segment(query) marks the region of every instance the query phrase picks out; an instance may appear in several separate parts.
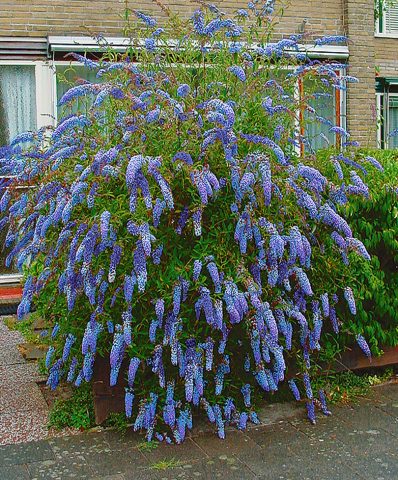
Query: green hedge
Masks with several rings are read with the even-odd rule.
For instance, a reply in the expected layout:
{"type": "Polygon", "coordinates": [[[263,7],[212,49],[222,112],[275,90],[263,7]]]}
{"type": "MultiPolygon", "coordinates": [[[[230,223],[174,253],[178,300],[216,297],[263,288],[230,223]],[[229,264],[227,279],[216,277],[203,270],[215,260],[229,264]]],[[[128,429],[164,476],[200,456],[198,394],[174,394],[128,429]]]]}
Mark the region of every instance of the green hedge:
{"type": "MultiPolygon", "coordinates": [[[[342,208],[353,231],[353,235],[362,241],[371,256],[370,263],[357,255],[350,255],[350,268],[341,270],[341,282],[349,282],[352,286],[357,303],[357,314],[354,318],[345,311],[339,311],[343,331],[361,333],[369,340],[373,353],[380,354],[383,346],[398,346],[398,193],[398,151],[379,151],[362,151],[359,156],[373,156],[384,166],[384,172],[368,169],[366,180],[369,190],[369,200],[360,197],[350,199],[350,204],[342,208]]],[[[352,334],[330,337],[330,346],[326,350],[330,358],[336,350],[340,350],[353,342],[352,334]]],[[[317,160],[328,169],[331,163],[325,162],[333,152],[322,152],[317,160]]]]}

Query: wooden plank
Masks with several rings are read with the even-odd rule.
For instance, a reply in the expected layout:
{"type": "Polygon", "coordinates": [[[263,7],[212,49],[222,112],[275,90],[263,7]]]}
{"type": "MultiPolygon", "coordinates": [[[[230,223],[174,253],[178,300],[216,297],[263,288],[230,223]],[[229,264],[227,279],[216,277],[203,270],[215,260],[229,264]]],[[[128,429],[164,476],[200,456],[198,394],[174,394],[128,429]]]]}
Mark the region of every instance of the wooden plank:
{"type": "Polygon", "coordinates": [[[370,360],[366,357],[359,347],[356,346],[350,350],[345,352],[335,361],[332,369],[335,371],[354,370],[358,370],[372,368],[383,367],[391,365],[398,364],[398,346],[394,347],[386,347],[382,348],[384,354],[378,357],[372,357],[370,360]]]}
{"type": "Polygon", "coordinates": [[[94,397],[94,407],[96,424],[100,425],[108,418],[109,414],[114,412],[117,413],[124,411],[124,405],[125,387],[127,386],[126,377],[128,366],[128,361],[126,358],[123,362],[120,369],[117,383],[114,387],[110,387],[109,383],[110,373],[110,367],[109,358],[97,357],[94,365],[92,386],[94,397]]]}
{"type": "MultiPolygon", "coordinates": [[[[95,420],[98,425],[104,422],[112,412],[120,413],[124,411],[124,403],[125,387],[128,385],[125,379],[128,366],[128,361],[124,359],[119,373],[118,382],[114,387],[109,387],[110,366],[108,358],[97,357],[94,367],[93,380],[93,385],[95,420]]],[[[370,360],[366,357],[359,347],[356,346],[351,349],[343,353],[333,364],[326,365],[323,371],[324,375],[331,371],[338,372],[349,370],[355,371],[357,370],[381,367],[398,364],[398,346],[394,347],[383,347],[384,354],[379,357],[375,357],[370,360]]],[[[293,368],[289,368],[288,378],[294,377],[297,372],[293,368]]]]}

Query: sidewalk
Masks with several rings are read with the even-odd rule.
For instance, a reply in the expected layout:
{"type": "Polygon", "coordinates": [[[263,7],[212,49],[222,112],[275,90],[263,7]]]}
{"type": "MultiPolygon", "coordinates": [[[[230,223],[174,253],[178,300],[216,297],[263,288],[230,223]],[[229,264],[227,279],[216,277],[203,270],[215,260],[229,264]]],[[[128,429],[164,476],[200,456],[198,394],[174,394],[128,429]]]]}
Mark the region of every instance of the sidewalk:
{"type": "Polygon", "coordinates": [[[34,387],[35,371],[17,355],[16,345],[20,340],[15,332],[6,332],[4,325],[0,322],[0,439],[0,480],[88,479],[107,480],[181,480],[202,479],[243,480],[250,479],[275,480],[398,480],[398,382],[374,388],[372,395],[355,406],[332,407],[332,417],[320,417],[314,427],[304,417],[304,408],[288,404],[266,407],[260,418],[268,424],[244,432],[228,431],[226,440],[221,441],[212,433],[195,429],[192,436],[179,446],[160,444],[155,448],[149,449],[142,436],[129,432],[124,436],[114,431],[106,431],[54,438],[46,438],[47,409],[34,387]]]}

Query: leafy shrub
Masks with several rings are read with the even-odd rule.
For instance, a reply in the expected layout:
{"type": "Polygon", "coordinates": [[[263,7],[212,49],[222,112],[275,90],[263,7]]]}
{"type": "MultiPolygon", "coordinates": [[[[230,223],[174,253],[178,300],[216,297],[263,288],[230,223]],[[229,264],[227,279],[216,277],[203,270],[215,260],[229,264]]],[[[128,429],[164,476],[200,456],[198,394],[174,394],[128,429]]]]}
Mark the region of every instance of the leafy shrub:
{"type": "Polygon", "coordinates": [[[74,390],[72,397],[67,399],[57,399],[51,409],[49,415],[49,421],[48,426],[60,430],[67,427],[72,427],[78,429],[87,429],[93,427],[95,424],[94,407],[90,386],[84,384],[81,388],[74,390]]]}
{"type": "MultiPolygon", "coordinates": [[[[298,51],[299,35],[273,43],[267,43],[273,24],[273,1],[251,3],[249,11],[238,11],[233,19],[227,18],[214,6],[197,10],[187,25],[171,15],[172,43],[153,18],[134,12],[143,25],[135,27],[127,57],[116,58],[113,52],[98,62],[75,55],[86,67],[98,71],[99,84],[82,83],[69,90],[59,102],[71,113],[55,128],[21,135],[2,151],[1,174],[15,176],[4,185],[0,208],[4,215],[2,225],[10,224],[6,242],[15,245],[7,260],[27,269],[19,317],[28,312],[34,299],[38,314],[54,323],[47,357],[48,383],[53,389],[64,378],[78,386],[91,380],[96,356],[110,356],[110,386],[117,384],[123,359],[129,359],[126,396],[126,417],[133,417],[134,429],[145,429],[149,439],[181,442],[192,425],[192,410],[202,407],[222,438],[226,422],[244,429],[249,421],[258,422],[254,401],[277,390],[290,363],[301,372],[298,387],[293,379],[289,384],[297,400],[304,391],[310,420],[315,422],[315,395],[311,387],[311,356],[316,357],[321,346],[321,333],[340,329],[335,308],[357,310],[351,288],[342,282],[340,254],[369,256],[337,209],[352,196],[367,196],[368,190],[360,176],[364,164],[376,163],[371,159],[353,160],[348,132],[317,116],[316,110],[295,94],[296,78],[311,78],[318,86],[312,97],[326,95],[329,88],[345,88],[351,77],[335,76],[336,65],[314,62],[298,51]],[[321,121],[344,140],[348,151],[332,161],[340,177],[350,178],[349,185],[339,177],[333,182],[312,166],[313,157],[297,159],[297,146],[302,142],[310,152],[309,142],[296,131],[297,113],[304,110],[311,119],[321,121]],[[25,193],[13,187],[23,183],[37,186],[25,193]],[[78,100],[85,113],[73,110],[78,100]]],[[[343,37],[323,37],[316,44],[342,42],[343,37]]],[[[323,391],[318,392],[323,412],[328,414],[323,391]]],[[[365,339],[358,335],[360,346],[370,355],[365,339]]]]}
{"type": "MultiPolygon", "coordinates": [[[[353,198],[350,203],[339,207],[342,214],[347,218],[355,236],[362,240],[371,257],[370,262],[359,256],[350,256],[350,265],[339,270],[340,282],[351,284],[356,299],[357,313],[354,317],[346,314],[346,311],[340,311],[343,328],[343,334],[337,339],[330,339],[326,348],[331,350],[328,356],[329,360],[340,350],[352,342],[352,332],[365,333],[371,344],[374,353],[382,353],[382,346],[394,346],[398,344],[398,300],[396,294],[398,290],[398,197],[397,193],[398,165],[398,154],[393,151],[363,151],[361,156],[374,156],[384,168],[384,172],[368,170],[366,174],[366,181],[370,195],[366,198],[353,198]]],[[[329,158],[337,152],[325,151],[317,155],[316,164],[326,169],[331,174],[329,158]]]]}

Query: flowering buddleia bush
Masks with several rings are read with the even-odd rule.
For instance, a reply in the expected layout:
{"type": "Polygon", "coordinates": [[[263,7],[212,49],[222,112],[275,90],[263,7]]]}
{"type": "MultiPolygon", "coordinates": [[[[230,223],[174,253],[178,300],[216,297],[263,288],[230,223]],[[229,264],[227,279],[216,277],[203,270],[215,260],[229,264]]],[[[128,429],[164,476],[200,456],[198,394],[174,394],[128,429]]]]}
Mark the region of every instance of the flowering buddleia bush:
{"type": "MultiPolygon", "coordinates": [[[[192,425],[192,414],[202,410],[223,439],[226,423],[243,430],[249,422],[257,423],[256,401],[275,392],[287,376],[287,364],[302,372],[288,383],[296,400],[305,399],[310,420],[314,421],[317,404],[328,415],[324,392],[313,392],[311,385],[311,356],[320,351],[323,330],[339,331],[336,304],[344,304],[355,315],[355,300],[349,285],[336,284],[330,292],[323,289],[323,276],[332,274],[328,259],[339,256],[344,263],[350,251],[369,256],[361,242],[353,237],[349,224],[337,213],[337,206],[356,196],[369,194],[362,179],[365,159],[355,162],[348,149],[330,159],[339,175],[335,183],[311,165],[311,157],[296,155],[301,144],[311,153],[311,144],[297,125],[303,112],[326,125],[350,148],[354,145],[346,131],[323,118],[302,98],[297,98],[296,80],[308,77],[319,79],[319,95],[345,87],[350,78],[334,74],[339,65],[314,62],[299,49],[300,36],[296,35],[273,43],[267,42],[272,26],[273,2],[253,2],[229,18],[213,6],[198,9],[187,24],[171,16],[172,38],[149,16],[135,11],[138,23],[127,55],[94,61],[75,55],[87,68],[97,72],[98,83],[83,82],[70,89],[59,101],[66,114],[56,127],[21,135],[1,151],[1,175],[11,177],[3,182],[0,204],[2,228],[8,228],[6,244],[13,247],[6,261],[26,270],[26,279],[18,314],[21,319],[35,303],[40,314],[54,325],[46,358],[49,386],[54,389],[63,379],[77,386],[92,379],[96,356],[106,357],[110,365],[110,387],[126,378],[125,412],[136,430],[144,429],[148,438],[180,443],[192,425]],[[75,106],[84,99],[83,112],[75,106]]],[[[319,38],[318,45],[343,41],[339,36],[319,38]]],[[[366,354],[371,354],[362,335],[358,341],[366,354]]]]}

